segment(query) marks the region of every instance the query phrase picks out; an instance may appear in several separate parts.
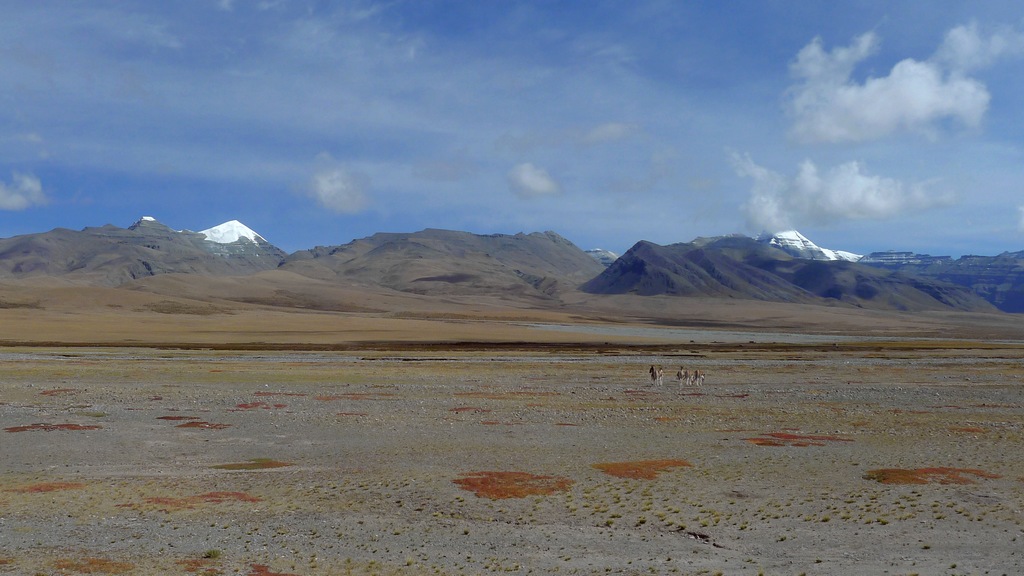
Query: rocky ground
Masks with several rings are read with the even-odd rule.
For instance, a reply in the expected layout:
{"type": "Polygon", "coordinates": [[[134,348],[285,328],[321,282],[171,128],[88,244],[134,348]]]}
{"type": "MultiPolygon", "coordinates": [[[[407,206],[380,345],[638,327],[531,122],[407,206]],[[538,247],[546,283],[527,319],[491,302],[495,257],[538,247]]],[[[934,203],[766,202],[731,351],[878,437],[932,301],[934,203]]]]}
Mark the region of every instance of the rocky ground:
{"type": "Polygon", "coordinates": [[[125,348],[10,348],[0,351],[0,574],[323,574],[1024,574],[1024,345],[960,341],[790,341],[764,336],[760,342],[697,342],[661,347],[471,349],[413,348],[351,352],[152,350],[125,348]],[[704,387],[680,387],[673,378],[679,366],[707,371],[704,387]],[[651,363],[666,366],[665,385],[654,387],[646,374],[651,363]]]}

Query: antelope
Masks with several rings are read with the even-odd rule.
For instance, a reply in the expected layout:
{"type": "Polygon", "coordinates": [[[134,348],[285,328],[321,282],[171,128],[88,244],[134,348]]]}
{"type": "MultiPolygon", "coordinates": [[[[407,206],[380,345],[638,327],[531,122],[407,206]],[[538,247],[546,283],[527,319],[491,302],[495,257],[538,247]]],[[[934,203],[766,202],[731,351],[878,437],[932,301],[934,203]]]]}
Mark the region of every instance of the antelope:
{"type": "Polygon", "coordinates": [[[676,375],[676,379],[680,386],[689,385],[691,381],[691,377],[689,371],[682,368],[681,366],[676,375]]]}
{"type": "Polygon", "coordinates": [[[649,372],[651,380],[653,385],[660,386],[663,384],[664,371],[662,367],[656,367],[653,365],[650,366],[649,372]]]}
{"type": "Polygon", "coordinates": [[[695,385],[699,386],[703,385],[705,377],[705,372],[699,369],[695,369],[693,375],[692,380],[695,385]]]}

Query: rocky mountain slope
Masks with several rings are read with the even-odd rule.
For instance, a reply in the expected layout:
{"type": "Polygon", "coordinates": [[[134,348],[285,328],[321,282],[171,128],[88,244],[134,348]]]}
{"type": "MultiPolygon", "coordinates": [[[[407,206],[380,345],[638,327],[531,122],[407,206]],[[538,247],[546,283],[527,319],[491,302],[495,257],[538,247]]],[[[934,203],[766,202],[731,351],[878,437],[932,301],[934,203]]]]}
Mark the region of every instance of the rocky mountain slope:
{"type": "Polygon", "coordinates": [[[581,286],[583,291],[594,294],[615,294],[705,296],[788,302],[819,303],[833,302],[874,309],[907,310],[951,309],[977,311],[993,311],[991,304],[964,287],[924,277],[907,275],[842,260],[812,260],[794,257],[777,246],[741,236],[731,236],[663,246],[641,241],[599,275],[581,286]]]}
{"type": "Polygon", "coordinates": [[[126,229],[110,225],[86,228],[80,231],[57,229],[43,233],[24,235],[0,240],[0,278],[22,279],[42,276],[61,277],[71,282],[109,286],[118,286],[135,279],[159,274],[178,273],[213,275],[243,275],[276,268],[286,256],[284,252],[261,238],[255,241],[243,237],[228,243],[210,241],[205,234],[187,231],[176,231],[152,218],[145,217],[126,229]]]}

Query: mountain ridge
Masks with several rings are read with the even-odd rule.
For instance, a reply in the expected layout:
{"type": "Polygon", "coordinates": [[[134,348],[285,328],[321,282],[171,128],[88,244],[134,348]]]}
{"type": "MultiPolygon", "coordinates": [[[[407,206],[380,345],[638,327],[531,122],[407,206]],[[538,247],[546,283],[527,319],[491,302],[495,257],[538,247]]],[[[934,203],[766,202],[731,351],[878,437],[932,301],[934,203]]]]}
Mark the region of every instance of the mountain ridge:
{"type": "MultiPolygon", "coordinates": [[[[179,274],[197,277],[246,276],[275,269],[319,282],[433,297],[491,297],[529,302],[542,307],[559,306],[569,294],[669,295],[839,305],[889,310],[926,310],[939,309],[1024,312],[1024,252],[1007,252],[995,257],[970,256],[957,259],[905,253],[873,253],[865,256],[819,247],[795,230],[751,238],[738,234],[704,238],[663,246],[641,240],[615,260],[605,251],[585,251],[554,231],[510,234],[478,234],[433,228],[407,233],[383,232],[342,244],[285,253],[236,219],[198,232],[173,229],[147,215],[125,229],[109,224],[75,231],[62,228],[0,240],[0,280],[56,276],[74,284],[119,287],[158,275],[179,274]]],[[[259,297],[268,302],[307,302],[299,297],[259,297]]]]}

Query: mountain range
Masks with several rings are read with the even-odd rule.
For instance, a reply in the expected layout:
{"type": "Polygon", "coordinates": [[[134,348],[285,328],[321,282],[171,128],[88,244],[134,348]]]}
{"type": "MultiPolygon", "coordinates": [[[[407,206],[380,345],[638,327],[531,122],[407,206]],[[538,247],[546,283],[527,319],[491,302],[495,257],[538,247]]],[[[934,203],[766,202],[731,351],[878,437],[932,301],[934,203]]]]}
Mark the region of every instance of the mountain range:
{"type": "Polygon", "coordinates": [[[0,282],[58,282],[74,286],[118,287],[139,290],[175,290],[180,293],[216,292],[218,298],[280,306],[333,309],[359,307],[350,300],[361,291],[417,297],[466,299],[500,298],[540,309],[562,306],[567,299],[613,295],[720,298],[907,311],[939,310],[1024,312],[1024,251],[992,257],[968,256],[958,259],[892,252],[861,255],[819,247],[795,230],[752,237],[731,235],[663,246],[641,240],[620,257],[603,250],[584,251],[555,232],[481,235],[433,228],[411,233],[381,233],[337,246],[322,246],[287,254],[237,220],[198,232],[174,230],[147,216],[125,229],[110,225],[76,231],[65,229],[0,239],[0,282]],[[332,304],[310,296],[313,285],[337,294],[332,304]],[[168,278],[161,285],[147,279],[168,278]],[[240,284],[234,278],[251,278],[240,284]],[[206,288],[197,287],[201,277],[206,288]]]}

